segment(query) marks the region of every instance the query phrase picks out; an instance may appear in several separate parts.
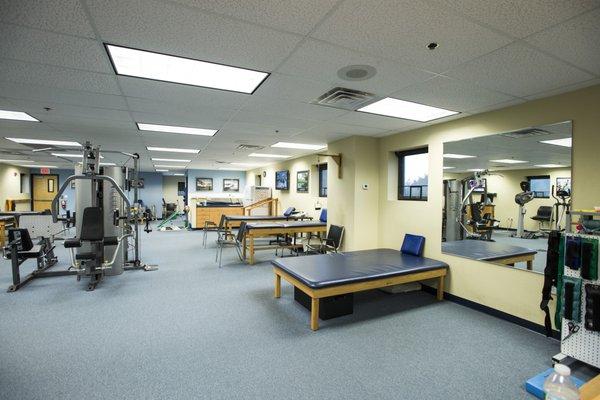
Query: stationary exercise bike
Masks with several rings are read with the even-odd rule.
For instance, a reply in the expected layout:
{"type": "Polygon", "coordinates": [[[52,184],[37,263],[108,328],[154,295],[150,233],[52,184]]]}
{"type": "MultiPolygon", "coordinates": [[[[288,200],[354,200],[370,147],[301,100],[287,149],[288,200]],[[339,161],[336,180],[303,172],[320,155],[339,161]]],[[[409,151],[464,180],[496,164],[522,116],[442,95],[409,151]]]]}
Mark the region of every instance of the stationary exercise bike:
{"type": "Polygon", "coordinates": [[[521,192],[515,195],[515,202],[518,206],[519,211],[517,229],[517,233],[510,236],[520,238],[529,239],[533,238],[533,233],[525,233],[524,224],[524,218],[526,213],[525,204],[529,203],[534,197],[534,192],[531,191],[530,183],[527,181],[521,181],[520,184],[521,192]]]}

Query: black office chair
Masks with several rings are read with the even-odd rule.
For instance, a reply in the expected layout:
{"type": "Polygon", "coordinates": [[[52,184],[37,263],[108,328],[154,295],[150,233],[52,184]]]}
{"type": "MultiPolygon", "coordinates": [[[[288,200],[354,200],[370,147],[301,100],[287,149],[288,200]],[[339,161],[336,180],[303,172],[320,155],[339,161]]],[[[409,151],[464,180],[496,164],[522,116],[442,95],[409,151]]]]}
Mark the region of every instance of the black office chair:
{"type": "Polygon", "coordinates": [[[553,207],[551,206],[540,206],[537,210],[536,215],[532,216],[531,219],[537,221],[539,225],[538,235],[545,236],[546,232],[543,228],[543,223],[550,223],[552,219],[553,207]]]}
{"type": "Polygon", "coordinates": [[[306,245],[307,253],[319,253],[324,254],[330,252],[337,253],[341,246],[343,239],[345,228],[342,226],[335,225],[331,225],[326,238],[322,238],[315,236],[311,236],[308,241],[306,245]],[[313,244],[311,241],[314,237],[318,239],[318,243],[313,244]]]}

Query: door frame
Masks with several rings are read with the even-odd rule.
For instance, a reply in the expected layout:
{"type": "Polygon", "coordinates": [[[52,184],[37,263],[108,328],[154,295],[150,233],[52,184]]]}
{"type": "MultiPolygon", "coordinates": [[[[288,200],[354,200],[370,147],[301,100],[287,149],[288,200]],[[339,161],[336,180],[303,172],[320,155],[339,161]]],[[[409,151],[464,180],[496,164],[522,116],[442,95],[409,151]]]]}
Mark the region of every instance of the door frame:
{"type": "Polygon", "coordinates": [[[55,190],[57,193],[60,187],[60,178],[59,174],[46,174],[34,173],[30,173],[30,192],[31,196],[30,203],[30,208],[33,212],[34,206],[34,194],[33,185],[34,177],[37,176],[41,176],[56,177],[57,184],[55,190]]]}

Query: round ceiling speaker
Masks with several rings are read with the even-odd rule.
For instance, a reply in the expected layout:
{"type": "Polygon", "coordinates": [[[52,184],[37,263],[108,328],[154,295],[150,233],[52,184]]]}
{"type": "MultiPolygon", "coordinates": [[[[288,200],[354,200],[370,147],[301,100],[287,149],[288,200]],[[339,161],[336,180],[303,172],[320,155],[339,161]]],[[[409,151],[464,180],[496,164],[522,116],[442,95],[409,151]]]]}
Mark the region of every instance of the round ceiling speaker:
{"type": "Polygon", "coordinates": [[[350,65],[340,69],[337,73],[338,77],[344,80],[349,81],[359,81],[366,80],[374,76],[377,72],[376,68],[372,66],[366,65],[350,65]]]}

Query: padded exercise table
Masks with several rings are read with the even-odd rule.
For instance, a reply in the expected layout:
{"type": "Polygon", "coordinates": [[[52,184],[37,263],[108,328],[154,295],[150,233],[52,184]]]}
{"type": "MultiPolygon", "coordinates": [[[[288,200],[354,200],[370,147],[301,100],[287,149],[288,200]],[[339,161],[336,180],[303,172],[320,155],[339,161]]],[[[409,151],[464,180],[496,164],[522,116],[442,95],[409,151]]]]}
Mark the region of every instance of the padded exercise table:
{"type": "Polygon", "coordinates": [[[528,271],[533,269],[533,261],[537,251],[523,247],[510,245],[496,242],[490,242],[479,240],[462,240],[460,241],[451,241],[442,243],[442,252],[482,261],[488,261],[500,264],[513,266],[517,262],[526,262],[528,271]]]}
{"type": "Polygon", "coordinates": [[[290,245],[264,246],[255,246],[255,239],[260,238],[282,235],[293,235],[295,239],[297,234],[311,233],[320,235],[326,233],[327,227],[326,223],[319,221],[310,221],[263,222],[255,222],[247,223],[243,241],[243,257],[246,258],[247,251],[249,254],[248,260],[249,264],[254,264],[254,256],[255,250],[278,247],[294,248],[300,246],[294,243],[290,245]]]}
{"type": "Polygon", "coordinates": [[[313,331],[318,329],[319,301],[322,298],[352,293],[417,281],[438,278],[437,299],[443,300],[444,277],[447,273],[448,265],[443,262],[427,258],[402,253],[392,249],[374,249],[368,250],[340,253],[333,253],[300,257],[280,258],[273,261],[275,278],[275,298],[281,298],[281,277],[311,298],[311,311],[310,326],[313,331]]]}
{"type": "Polygon", "coordinates": [[[299,216],[293,215],[289,216],[279,215],[272,216],[266,215],[225,215],[224,220],[224,228],[229,231],[231,228],[231,224],[239,225],[239,223],[244,222],[284,221],[312,220],[312,217],[308,217],[303,215],[299,216]]]}

